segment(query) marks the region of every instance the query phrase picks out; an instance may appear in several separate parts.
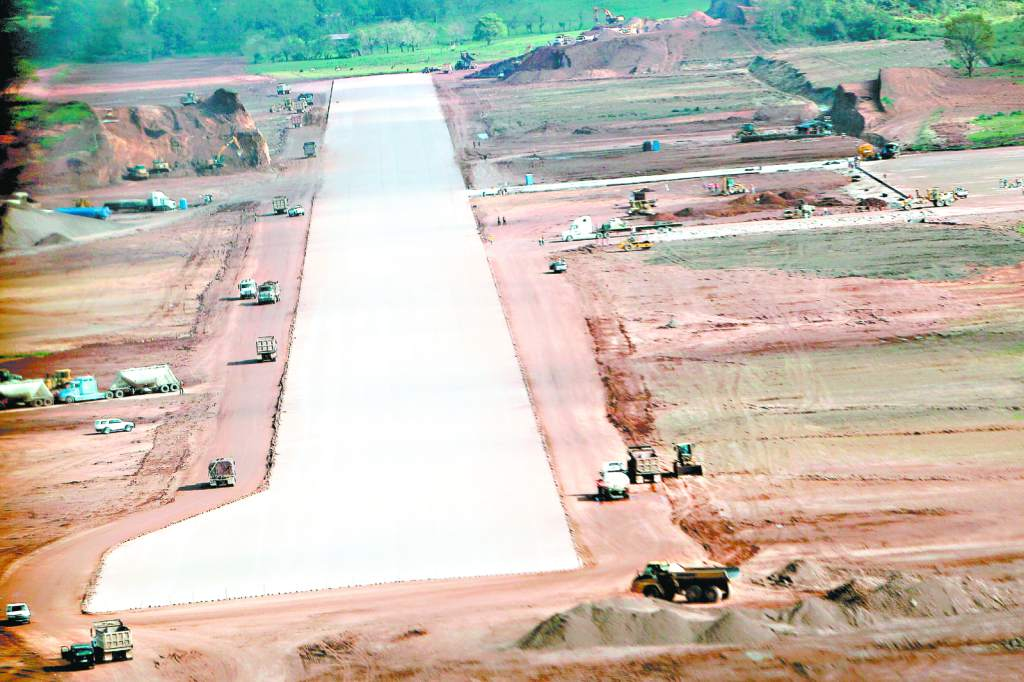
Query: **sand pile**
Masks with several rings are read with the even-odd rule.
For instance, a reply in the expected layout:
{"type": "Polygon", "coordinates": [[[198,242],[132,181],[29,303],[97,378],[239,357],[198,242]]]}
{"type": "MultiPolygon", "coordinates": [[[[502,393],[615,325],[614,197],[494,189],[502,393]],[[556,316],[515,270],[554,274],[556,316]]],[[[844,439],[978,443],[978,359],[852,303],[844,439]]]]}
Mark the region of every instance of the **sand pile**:
{"type": "Polygon", "coordinates": [[[776,639],[776,634],[768,623],[761,619],[756,619],[740,611],[728,610],[700,634],[697,641],[704,644],[728,644],[751,645],[763,644],[776,639]]]}
{"type": "Polygon", "coordinates": [[[848,629],[857,622],[846,609],[836,603],[816,597],[803,600],[790,609],[779,614],[779,619],[801,630],[810,630],[818,632],[839,631],[848,629]]]}
{"type": "Polygon", "coordinates": [[[767,581],[772,584],[783,587],[792,587],[811,590],[824,590],[834,585],[835,580],[830,571],[813,559],[798,559],[790,562],[780,569],[767,576],[767,581]]]}
{"type": "Polygon", "coordinates": [[[850,581],[835,588],[826,594],[827,599],[847,610],[858,610],[885,617],[932,617],[960,615],[982,611],[1001,610],[1015,604],[1013,597],[984,582],[964,577],[935,576],[920,579],[896,574],[880,584],[873,584],[861,579],[850,581]]]}
{"type": "Polygon", "coordinates": [[[116,225],[103,220],[46,211],[33,207],[19,207],[4,204],[0,206],[0,251],[27,249],[36,246],[46,246],[64,243],[115,229],[116,225]]]}
{"type": "Polygon", "coordinates": [[[519,647],[529,649],[587,648],[601,646],[631,646],[685,644],[696,642],[696,626],[683,615],[670,607],[661,607],[650,601],[621,599],[595,603],[585,603],[544,620],[518,642],[519,647]]]}

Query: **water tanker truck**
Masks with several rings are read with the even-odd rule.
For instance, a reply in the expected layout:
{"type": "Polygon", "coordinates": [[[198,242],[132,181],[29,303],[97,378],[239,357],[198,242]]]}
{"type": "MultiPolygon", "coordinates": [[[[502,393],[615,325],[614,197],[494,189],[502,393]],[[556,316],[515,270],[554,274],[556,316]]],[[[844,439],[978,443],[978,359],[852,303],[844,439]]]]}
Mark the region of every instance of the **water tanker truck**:
{"type": "Polygon", "coordinates": [[[179,391],[181,384],[167,364],[125,369],[118,373],[108,392],[114,399],[132,395],[153,393],[157,392],[166,393],[179,391]]]}
{"type": "Polygon", "coordinates": [[[627,464],[623,462],[608,462],[602,467],[597,484],[597,499],[600,501],[620,499],[628,499],[630,495],[629,486],[630,482],[627,464]]]}
{"type": "Polygon", "coordinates": [[[53,404],[54,397],[41,378],[22,381],[15,381],[0,383],[0,409],[17,406],[24,406],[39,407],[53,404]]]}

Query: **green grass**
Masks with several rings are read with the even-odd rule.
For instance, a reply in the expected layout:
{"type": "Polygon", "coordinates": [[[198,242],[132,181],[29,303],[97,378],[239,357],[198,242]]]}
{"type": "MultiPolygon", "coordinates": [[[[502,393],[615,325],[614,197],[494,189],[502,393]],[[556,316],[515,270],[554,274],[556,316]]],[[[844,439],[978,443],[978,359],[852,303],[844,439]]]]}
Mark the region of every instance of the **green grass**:
{"type": "Polygon", "coordinates": [[[1014,233],[980,229],[959,229],[913,226],[860,230],[819,230],[787,234],[743,236],[719,239],[664,243],[649,261],[656,264],[677,264],[692,269],[733,269],[750,268],[780,270],[829,278],[862,277],[898,280],[944,281],[957,280],[976,275],[985,268],[1014,265],[1024,261],[1024,238],[1014,233]]]}
{"type": "MultiPolygon", "coordinates": [[[[462,21],[470,27],[476,15],[492,9],[504,17],[520,17],[520,28],[524,19],[531,19],[537,28],[537,16],[545,16],[545,33],[512,35],[488,45],[481,41],[467,41],[452,47],[445,45],[432,45],[410,53],[393,50],[388,54],[378,49],[375,53],[347,58],[251,64],[247,69],[252,73],[266,75],[283,80],[307,79],[313,76],[346,77],[419,71],[424,67],[456,62],[462,50],[470,51],[479,61],[494,61],[522,54],[527,48],[544,45],[563,32],[574,35],[593,26],[593,3],[565,0],[553,0],[549,2],[535,0],[522,3],[490,3],[471,17],[465,17],[462,21]],[[566,21],[566,29],[562,30],[558,21],[566,21]]],[[[634,0],[612,6],[613,11],[628,17],[638,16],[664,18],[688,14],[696,10],[706,10],[708,4],[706,0],[634,0]]]]}
{"type": "Polygon", "coordinates": [[[13,111],[14,118],[17,123],[22,123],[31,127],[43,129],[66,125],[75,125],[91,119],[94,115],[91,109],[86,104],[79,102],[58,105],[37,103],[25,103],[16,105],[13,111]]]}
{"type": "Polygon", "coordinates": [[[972,120],[972,124],[980,128],[980,130],[969,134],[968,139],[973,143],[990,146],[1018,143],[1024,138],[1024,111],[1016,111],[1006,114],[1001,112],[994,115],[982,115],[972,120]]]}

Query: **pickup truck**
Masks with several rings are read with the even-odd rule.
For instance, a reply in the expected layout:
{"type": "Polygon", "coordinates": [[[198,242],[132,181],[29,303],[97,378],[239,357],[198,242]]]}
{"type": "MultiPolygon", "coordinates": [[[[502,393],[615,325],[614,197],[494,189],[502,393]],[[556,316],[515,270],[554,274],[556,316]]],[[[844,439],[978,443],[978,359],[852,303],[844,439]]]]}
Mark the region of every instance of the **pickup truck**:
{"type": "Polygon", "coordinates": [[[69,666],[75,668],[95,668],[96,657],[94,648],[91,643],[77,643],[70,646],[61,646],[61,658],[68,662],[69,666]]]}
{"type": "Polygon", "coordinates": [[[27,604],[23,603],[12,603],[6,605],[6,623],[10,625],[19,624],[28,624],[31,619],[31,612],[27,604]]]}

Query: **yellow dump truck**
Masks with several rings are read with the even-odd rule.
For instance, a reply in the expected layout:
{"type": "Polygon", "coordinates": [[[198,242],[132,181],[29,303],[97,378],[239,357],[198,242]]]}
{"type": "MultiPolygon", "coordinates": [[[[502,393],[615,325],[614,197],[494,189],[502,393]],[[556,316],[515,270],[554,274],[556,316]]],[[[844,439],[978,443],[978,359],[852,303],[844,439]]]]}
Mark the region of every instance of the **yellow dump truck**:
{"type": "Polygon", "coordinates": [[[688,603],[713,603],[730,598],[730,580],[738,577],[740,573],[739,568],[732,566],[711,566],[687,567],[675,562],[651,562],[632,580],[631,591],[642,594],[646,597],[673,601],[676,595],[683,595],[688,603]]]}

